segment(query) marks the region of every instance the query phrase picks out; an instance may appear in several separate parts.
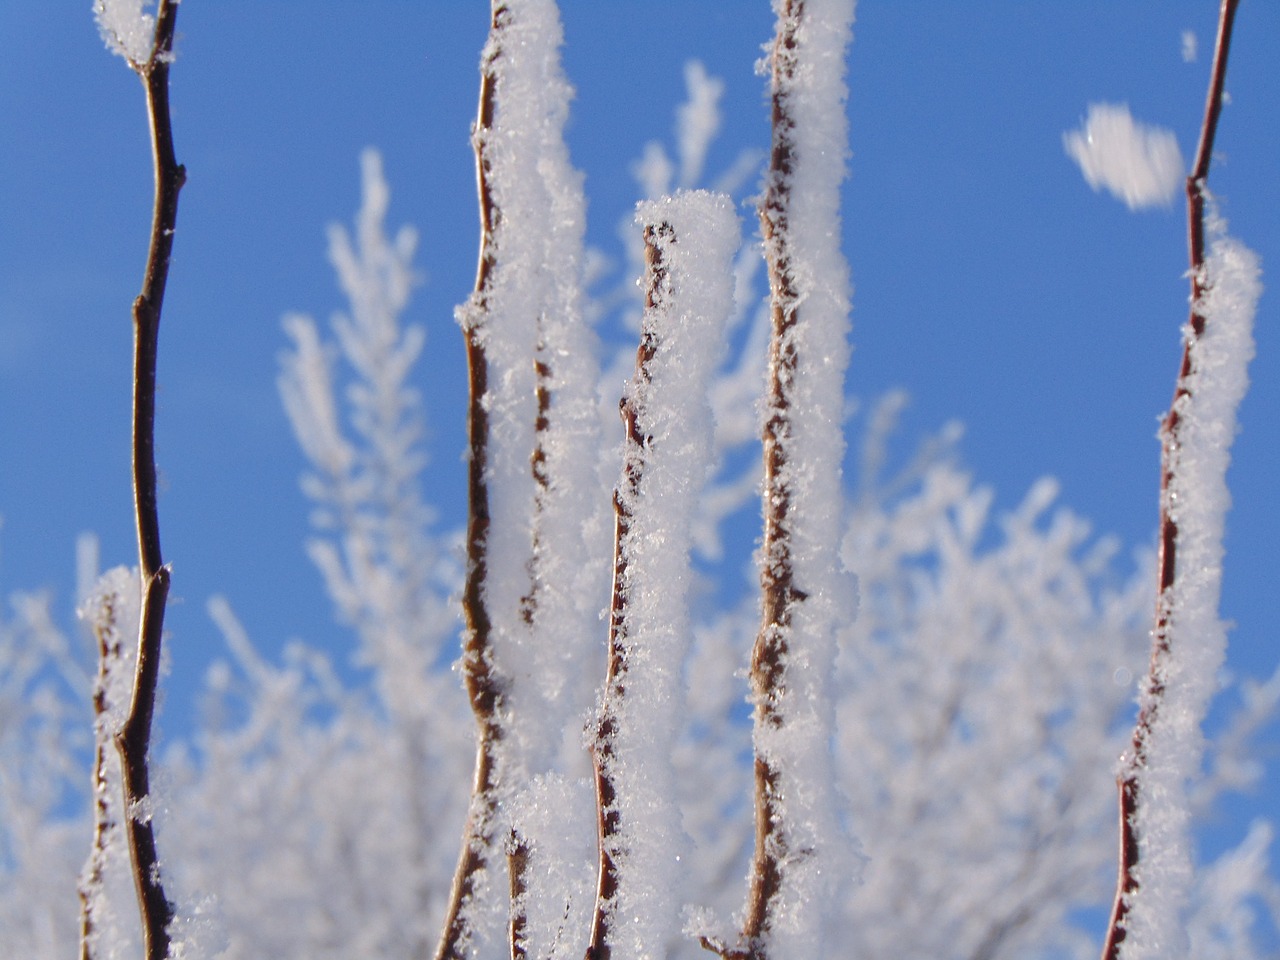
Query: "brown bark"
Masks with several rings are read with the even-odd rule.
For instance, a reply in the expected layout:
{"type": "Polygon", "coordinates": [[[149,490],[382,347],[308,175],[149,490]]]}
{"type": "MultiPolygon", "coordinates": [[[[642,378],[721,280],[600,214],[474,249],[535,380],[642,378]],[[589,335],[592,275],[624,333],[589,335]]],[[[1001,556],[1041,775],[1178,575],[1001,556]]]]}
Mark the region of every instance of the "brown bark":
{"type": "MultiPolygon", "coordinates": [[[[158,679],[165,609],[170,573],[162,558],[158,517],[154,435],[158,335],[174,237],[179,193],[185,181],[185,168],[176,162],[170,114],[168,84],[177,11],[177,0],[159,0],[151,50],[145,62],[129,62],[144,84],[153,152],[155,189],[149,249],[141,292],[133,304],[134,343],[132,454],[135,513],[140,563],[142,602],[133,691],[126,719],[112,737],[122,765],[124,828],[130,851],[147,960],[163,960],[168,954],[174,909],[163,888],[153,827],[149,778],[149,751],[158,679]]],[[[83,931],[91,930],[91,917],[82,919],[83,931]]],[[[87,940],[82,945],[82,956],[87,957],[87,940]]]]}
{"type": "MultiPolygon", "coordinates": [[[[750,675],[757,727],[778,728],[783,722],[781,703],[787,688],[787,663],[793,612],[806,597],[795,581],[791,545],[793,503],[789,480],[792,403],[790,393],[801,366],[793,333],[801,320],[787,233],[795,159],[794,126],[789,100],[798,65],[798,34],[805,16],[805,0],[789,0],[780,8],[770,60],[772,143],[766,189],[759,211],[770,285],[771,334],[763,443],[764,484],[763,489],[764,534],[761,550],[761,624],[752,652],[750,675]]],[[[757,750],[754,762],[754,806],[755,834],[746,908],[738,946],[732,947],[704,939],[703,945],[730,960],[764,960],[769,955],[767,943],[783,884],[783,865],[789,854],[788,826],[781,802],[780,772],[773,759],[757,750]]]]}
{"type": "Polygon", "coordinates": [[[493,63],[501,54],[500,45],[493,40],[510,17],[505,4],[497,1],[491,7],[491,48],[482,72],[478,114],[472,137],[475,154],[482,235],[475,290],[463,324],[469,379],[468,428],[469,453],[468,474],[467,567],[462,601],[466,629],[463,648],[463,669],[466,687],[477,726],[477,749],[469,812],[435,960],[463,960],[463,945],[472,931],[464,909],[477,892],[477,877],[486,868],[494,840],[494,818],[497,808],[497,753],[503,734],[500,712],[504,684],[492,662],[491,638],[492,623],[485,593],[488,568],[488,543],[490,512],[486,473],[488,462],[489,426],[485,401],[489,372],[482,330],[496,260],[494,232],[500,217],[491,189],[487,140],[494,124],[498,79],[493,63]]]}

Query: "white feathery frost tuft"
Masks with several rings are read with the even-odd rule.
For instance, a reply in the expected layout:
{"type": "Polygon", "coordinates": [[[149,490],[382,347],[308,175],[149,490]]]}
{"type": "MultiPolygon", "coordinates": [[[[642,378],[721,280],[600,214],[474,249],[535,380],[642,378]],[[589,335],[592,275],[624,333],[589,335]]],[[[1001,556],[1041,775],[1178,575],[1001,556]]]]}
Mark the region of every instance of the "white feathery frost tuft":
{"type": "Polygon", "coordinates": [[[1188,785],[1200,776],[1204,745],[1201,727],[1227,651],[1227,626],[1218,615],[1223,570],[1225,517],[1231,501],[1226,482],[1231,446],[1237,430],[1237,411],[1248,385],[1247,367],[1254,354],[1252,326],[1261,289],[1259,257],[1225,232],[1223,220],[1211,209],[1208,218],[1208,251],[1204,266],[1204,293],[1195,308],[1204,318],[1204,332],[1197,337],[1188,325],[1183,332],[1190,345],[1190,372],[1174,407],[1179,417],[1177,444],[1170,457],[1166,505],[1178,529],[1176,578],[1160,599],[1169,621],[1169,652],[1157,679],[1162,692],[1144,695],[1158,698],[1145,765],[1139,770],[1139,804],[1134,821],[1140,846],[1138,890],[1130,907],[1122,949],[1123,960],[1149,960],[1187,955],[1182,920],[1190,903],[1193,882],[1188,785]]]}
{"type": "Polygon", "coordinates": [[[154,16],[144,10],[151,5],[150,0],[95,0],[94,12],[103,40],[111,51],[123,57],[132,65],[144,63],[149,59],[153,47],[155,24],[154,16]]]}
{"type": "Polygon", "coordinates": [[[618,833],[604,840],[617,867],[618,887],[606,909],[617,921],[608,938],[616,955],[640,958],[665,955],[665,946],[680,938],[689,846],[677,805],[673,761],[680,719],[671,704],[680,702],[691,635],[689,602],[693,579],[690,575],[691,519],[706,479],[712,426],[706,391],[721,351],[723,328],[733,306],[731,265],[739,243],[739,226],[730,197],[694,190],[638,205],[636,222],[650,228],[661,265],[659,302],[646,310],[644,336],[653,349],[643,369],[625,388],[626,401],[636,418],[636,431],[646,442],[630,446],[618,499],[631,516],[627,537],[617,545],[626,565],[621,587],[626,609],[617,631],[625,653],[624,681],[607,688],[603,709],[612,722],[606,765],[617,792],[618,833]],[[629,488],[626,478],[632,469],[641,480],[629,488]]]}
{"type": "Polygon", "coordinates": [[[1174,133],[1168,129],[1144,124],[1134,120],[1127,105],[1096,103],[1090,105],[1083,128],[1063,134],[1065,152],[1077,163],[1088,184],[1096,191],[1104,188],[1132,210],[1161,206],[1168,207],[1185,176],[1185,165],[1174,133]]]}

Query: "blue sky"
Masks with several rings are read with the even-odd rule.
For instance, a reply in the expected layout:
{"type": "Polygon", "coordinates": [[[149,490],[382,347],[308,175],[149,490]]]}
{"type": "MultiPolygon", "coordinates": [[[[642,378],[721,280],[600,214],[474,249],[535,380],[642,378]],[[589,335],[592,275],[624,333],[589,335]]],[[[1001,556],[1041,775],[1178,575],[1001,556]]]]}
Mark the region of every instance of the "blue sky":
{"type": "MultiPolygon", "coordinates": [[[[1154,542],[1158,469],[1156,423],[1172,393],[1187,297],[1184,206],[1136,213],[1088,186],[1061,146],[1093,101],[1127,102],[1137,119],[1173,129],[1187,158],[1198,134],[1216,13],[1214,2],[889,3],[861,3],[850,64],[851,176],[845,196],[845,245],[855,284],[851,394],[868,399],[902,386],[914,397],[903,430],[909,440],[956,418],[965,424],[964,462],[1011,507],[1040,475],[1060,478],[1063,502],[1130,547],[1154,542]],[[1182,31],[1198,35],[1200,58],[1183,62],[1182,31]]],[[[453,523],[463,504],[461,340],[451,314],[473,283],[476,229],[469,131],[488,5],[478,2],[186,0],[181,10],[172,95],[178,157],[188,168],[161,342],[158,440],[165,555],[176,573],[169,619],[173,678],[162,724],[180,731],[196,713],[188,695],[221,641],[203,611],[210,593],[225,593],[256,640],[268,646],[294,635],[337,651],[344,640],[303,548],[308,514],[297,485],[303,465],[274,390],[283,313],[298,309],[323,318],[342,304],[326,258],[325,224],[349,221],[358,203],[358,151],[380,147],[392,191],[390,222],[420,228],[425,278],[409,317],[428,326],[428,359],[420,382],[430,413],[428,496],[453,523]]],[[[140,87],[121,61],[102,48],[87,0],[0,8],[0,124],[0,592],[49,586],[69,609],[76,534],[97,531],[106,565],[134,561],[127,452],[131,302],[140,281],[150,210],[151,171],[140,87]]],[[[708,159],[714,173],[746,146],[767,144],[767,112],[754,63],[772,28],[768,4],[735,0],[565,0],[566,71],[578,90],[569,147],[587,176],[591,242],[616,254],[615,226],[637,196],[629,168],[647,140],[669,138],[687,59],[697,58],[726,82],[724,135],[708,159]]],[[[1258,349],[1234,455],[1223,615],[1236,623],[1229,660],[1236,672],[1265,677],[1275,668],[1277,491],[1280,487],[1280,341],[1274,295],[1264,295],[1256,330],[1258,349]]],[[[1243,0],[1212,180],[1235,235],[1261,254],[1265,272],[1280,261],[1280,78],[1273,67],[1280,6],[1243,0]]],[[[1229,818],[1275,811],[1280,781],[1273,772],[1265,793],[1229,809],[1229,818]]],[[[1275,761],[1276,728],[1263,745],[1275,761]]]]}

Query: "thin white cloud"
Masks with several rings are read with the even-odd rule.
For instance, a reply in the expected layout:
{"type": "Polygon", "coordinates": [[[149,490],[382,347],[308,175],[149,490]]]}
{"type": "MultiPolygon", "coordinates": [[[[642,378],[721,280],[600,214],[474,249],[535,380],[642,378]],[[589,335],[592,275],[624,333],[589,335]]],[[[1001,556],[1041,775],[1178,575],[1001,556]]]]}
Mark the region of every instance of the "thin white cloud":
{"type": "Polygon", "coordinates": [[[1086,180],[1094,190],[1106,189],[1133,210],[1157,206],[1169,206],[1185,175],[1185,166],[1174,133],[1168,129],[1146,125],[1133,120],[1127,105],[1096,103],[1089,106],[1086,121],[1081,129],[1064,133],[1063,140],[1066,152],[1077,164],[1086,180]]]}

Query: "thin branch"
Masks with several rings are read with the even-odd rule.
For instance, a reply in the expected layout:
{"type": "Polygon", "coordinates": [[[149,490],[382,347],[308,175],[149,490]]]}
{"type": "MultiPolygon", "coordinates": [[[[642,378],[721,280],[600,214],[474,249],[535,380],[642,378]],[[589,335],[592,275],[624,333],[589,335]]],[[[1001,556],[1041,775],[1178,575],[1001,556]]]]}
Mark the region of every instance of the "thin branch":
{"type": "Polygon", "coordinates": [[[636,362],[635,381],[619,405],[625,431],[623,475],[614,496],[615,531],[614,542],[614,573],[611,599],[606,681],[601,716],[597,725],[592,750],[597,808],[598,882],[586,960],[609,960],[611,953],[610,932],[620,879],[618,865],[613,854],[623,827],[618,802],[614,772],[615,754],[614,741],[618,724],[617,714],[625,696],[630,650],[627,596],[629,540],[634,519],[631,507],[640,495],[648,439],[641,428],[635,397],[650,380],[650,366],[658,346],[653,314],[661,307],[668,291],[668,272],[657,239],[674,240],[670,225],[646,226],[644,233],[646,269],[646,307],[636,362]]]}
{"type": "Polygon", "coordinates": [[[469,449],[468,482],[467,567],[462,601],[466,630],[463,649],[463,668],[468,695],[479,732],[470,807],[440,940],[435,955],[436,960],[463,960],[463,945],[472,932],[464,909],[476,892],[478,874],[485,869],[494,839],[494,820],[497,808],[497,754],[503,734],[501,711],[504,683],[493,667],[491,645],[492,621],[485,594],[490,523],[490,506],[486,475],[489,453],[489,420],[485,400],[490,375],[482,331],[496,262],[494,231],[500,216],[491,188],[491,160],[488,154],[488,138],[494,123],[498,81],[495,62],[501,55],[501,45],[493,41],[510,18],[505,3],[495,0],[491,9],[490,42],[483,67],[477,120],[471,137],[475,153],[482,236],[475,291],[464,315],[463,327],[469,378],[468,433],[469,449]]]}
{"type": "MultiPolygon", "coordinates": [[[[759,212],[770,282],[772,325],[763,445],[764,477],[763,497],[765,526],[761,554],[761,626],[753,648],[750,675],[758,725],[777,729],[783,722],[779,702],[785,690],[789,632],[794,609],[806,596],[795,586],[791,544],[792,496],[786,477],[791,433],[791,392],[799,363],[793,332],[799,320],[791,251],[786,241],[795,157],[794,126],[788,96],[797,71],[797,38],[805,13],[805,0],[789,0],[782,6],[770,59],[773,138],[766,190],[759,212]]],[[[762,960],[767,954],[765,939],[773,923],[776,902],[782,888],[782,866],[789,848],[779,789],[780,773],[772,758],[757,752],[754,763],[755,797],[755,840],[740,944],[737,948],[705,941],[703,945],[729,960],[762,960]]]]}
{"type": "Polygon", "coordinates": [[[1102,955],[1103,960],[1118,960],[1132,901],[1140,886],[1138,875],[1140,844],[1136,821],[1140,799],[1139,776],[1148,764],[1150,740],[1159,721],[1165,688],[1166,667],[1174,651],[1169,599],[1177,574],[1178,527],[1171,511],[1169,492],[1176,453],[1181,444],[1180,400],[1189,394],[1193,345],[1204,335],[1205,321],[1201,306],[1205,291],[1204,252],[1206,183],[1222,104],[1230,42],[1238,0],[1222,0],[1211,76],[1196,159],[1186,183],[1188,207],[1188,234],[1191,284],[1190,335],[1186,336],[1173,401],[1162,426],[1162,457],[1157,604],[1151,656],[1143,708],[1139,713],[1126,763],[1117,781],[1119,808],[1119,863],[1117,889],[1102,955]]]}
{"type": "Polygon", "coordinates": [[[160,0],[150,54],[144,62],[129,61],[145,85],[153,153],[155,192],[149,251],[141,293],[133,304],[135,339],[132,448],[134,497],[142,586],[142,606],[133,690],[127,718],[113,737],[121,760],[124,791],[124,821],[141,917],[146,960],[164,960],[169,953],[169,927],[175,912],[162,887],[152,819],[148,757],[157,688],[165,608],[169,585],[169,569],[163,563],[160,543],[154,441],[156,370],[159,328],[173,242],[179,193],[185,181],[185,169],[175,159],[169,104],[168,82],[177,12],[177,0],[160,0]]]}

